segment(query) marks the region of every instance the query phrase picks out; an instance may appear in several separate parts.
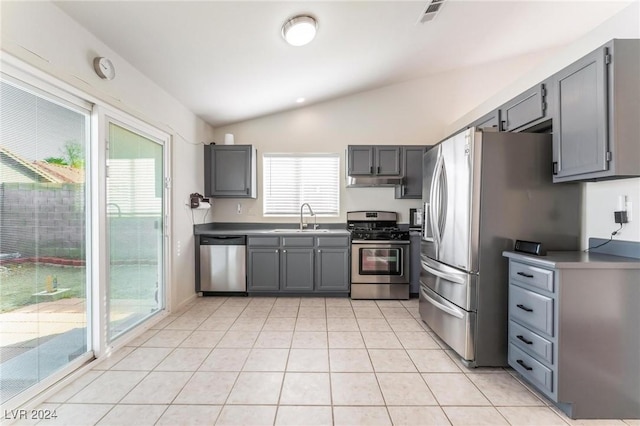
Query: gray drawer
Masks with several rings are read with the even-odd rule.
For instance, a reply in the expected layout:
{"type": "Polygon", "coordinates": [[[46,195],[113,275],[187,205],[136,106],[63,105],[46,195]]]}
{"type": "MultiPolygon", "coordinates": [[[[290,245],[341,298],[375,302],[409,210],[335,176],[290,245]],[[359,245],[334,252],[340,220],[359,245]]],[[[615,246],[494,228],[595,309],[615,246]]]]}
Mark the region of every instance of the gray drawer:
{"type": "Polygon", "coordinates": [[[317,239],[317,247],[349,247],[349,236],[318,236],[317,239]]]}
{"type": "Polygon", "coordinates": [[[509,312],[510,318],[518,321],[525,325],[530,326],[553,337],[553,299],[548,297],[520,287],[510,283],[509,290],[509,312]]]}
{"type": "Polygon", "coordinates": [[[554,392],[554,385],[553,380],[554,372],[518,348],[510,342],[508,352],[508,359],[509,365],[529,381],[533,384],[549,392],[554,392]]]}
{"type": "Polygon", "coordinates": [[[280,247],[280,237],[272,236],[247,236],[247,245],[255,247],[280,247]]]}
{"type": "Polygon", "coordinates": [[[554,291],[553,280],[553,271],[521,263],[514,261],[510,261],[510,278],[517,281],[552,292],[554,291]]]}
{"type": "Polygon", "coordinates": [[[513,321],[509,321],[509,339],[511,343],[517,346],[529,354],[536,355],[551,364],[553,364],[553,343],[513,321]]]}
{"type": "Polygon", "coordinates": [[[282,238],[283,244],[282,242],[283,247],[310,247],[310,248],[314,247],[314,236],[284,236],[282,238]]]}

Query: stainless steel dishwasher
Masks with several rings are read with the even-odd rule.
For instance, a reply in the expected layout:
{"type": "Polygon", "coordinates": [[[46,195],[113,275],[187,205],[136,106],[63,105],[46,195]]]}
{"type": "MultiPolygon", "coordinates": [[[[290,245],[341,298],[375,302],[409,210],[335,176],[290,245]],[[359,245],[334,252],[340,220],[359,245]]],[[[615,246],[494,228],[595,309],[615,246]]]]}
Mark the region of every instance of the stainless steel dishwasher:
{"type": "Polygon", "coordinates": [[[211,292],[216,292],[235,293],[246,292],[246,236],[204,236],[200,238],[200,291],[204,293],[211,292]]]}

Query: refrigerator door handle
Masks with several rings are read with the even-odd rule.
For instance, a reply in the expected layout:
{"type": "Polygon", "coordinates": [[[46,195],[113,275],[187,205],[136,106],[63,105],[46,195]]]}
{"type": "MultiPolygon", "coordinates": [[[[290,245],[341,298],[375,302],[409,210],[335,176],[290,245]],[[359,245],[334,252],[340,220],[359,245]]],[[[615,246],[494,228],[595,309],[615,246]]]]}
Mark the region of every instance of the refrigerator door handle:
{"type": "Polygon", "coordinates": [[[431,201],[431,207],[430,218],[431,226],[436,243],[436,247],[440,245],[441,239],[441,231],[439,226],[440,220],[439,213],[441,210],[441,186],[440,181],[442,172],[443,162],[444,160],[442,155],[440,155],[437,160],[434,172],[434,179],[432,180],[431,201]]]}
{"type": "Polygon", "coordinates": [[[448,187],[447,183],[445,163],[443,158],[441,163],[439,176],[438,181],[439,190],[438,191],[439,198],[438,211],[438,228],[439,240],[442,241],[442,239],[446,224],[447,212],[448,196],[448,187]]]}
{"type": "Polygon", "coordinates": [[[464,319],[464,313],[458,309],[453,308],[446,305],[437,301],[431,297],[421,288],[421,293],[425,300],[437,308],[446,313],[460,319],[464,319]]]}
{"type": "Polygon", "coordinates": [[[431,267],[423,261],[421,261],[422,268],[430,273],[436,276],[444,279],[451,282],[461,284],[465,284],[466,282],[464,278],[456,276],[452,274],[447,274],[446,272],[440,271],[431,267]]]}

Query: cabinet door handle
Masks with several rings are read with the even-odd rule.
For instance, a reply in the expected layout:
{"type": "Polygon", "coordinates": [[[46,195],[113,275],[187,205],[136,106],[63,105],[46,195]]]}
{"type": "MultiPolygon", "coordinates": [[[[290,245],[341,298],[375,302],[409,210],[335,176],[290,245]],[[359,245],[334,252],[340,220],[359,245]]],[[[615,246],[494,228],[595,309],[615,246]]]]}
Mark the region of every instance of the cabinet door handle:
{"type": "Polygon", "coordinates": [[[520,340],[528,345],[534,344],[533,343],[533,342],[528,340],[521,335],[517,335],[516,337],[520,340]]]}
{"type": "Polygon", "coordinates": [[[249,195],[250,193],[250,188],[246,188],[246,194],[249,195]]]}
{"type": "Polygon", "coordinates": [[[319,248],[318,253],[322,253],[322,249],[321,251],[319,248]]]}
{"type": "Polygon", "coordinates": [[[518,359],[518,360],[515,361],[524,368],[525,368],[525,370],[529,371],[533,370],[533,368],[526,365],[523,360],[518,359]]]}
{"type": "Polygon", "coordinates": [[[275,253],[279,253],[279,250],[277,249],[276,248],[275,253]]]}
{"type": "Polygon", "coordinates": [[[516,306],[521,309],[527,312],[533,312],[533,309],[529,308],[524,305],[520,304],[517,304],[516,306]]]}
{"type": "Polygon", "coordinates": [[[534,278],[534,275],[525,273],[523,272],[517,272],[517,276],[518,275],[528,278],[534,278]]]}
{"type": "Polygon", "coordinates": [[[370,168],[370,174],[373,174],[374,172],[374,168],[372,165],[370,168]]]}
{"type": "Polygon", "coordinates": [[[378,166],[377,169],[377,174],[380,174],[380,166],[378,166]]]}
{"type": "Polygon", "coordinates": [[[286,253],[287,251],[288,250],[283,250],[283,253],[286,253]]]}
{"type": "Polygon", "coordinates": [[[552,163],[552,173],[553,175],[557,175],[558,173],[558,163],[557,161],[552,163]]]}
{"type": "Polygon", "coordinates": [[[401,187],[401,196],[403,196],[404,197],[406,193],[406,187],[407,186],[403,185],[401,187]]]}

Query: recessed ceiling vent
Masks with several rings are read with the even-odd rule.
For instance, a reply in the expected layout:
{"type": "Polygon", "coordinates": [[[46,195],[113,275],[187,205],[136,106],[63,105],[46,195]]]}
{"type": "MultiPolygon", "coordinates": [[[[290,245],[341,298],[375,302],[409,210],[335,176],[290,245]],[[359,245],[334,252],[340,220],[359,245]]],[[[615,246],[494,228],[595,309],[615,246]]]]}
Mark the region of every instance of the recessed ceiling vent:
{"type": "Polygon", "coordinates": [[[445,0],[433,0],[428,3],[425,9],[421,15],[418,22],[423,23],[434,20],[440,10],[445,0]]]}

